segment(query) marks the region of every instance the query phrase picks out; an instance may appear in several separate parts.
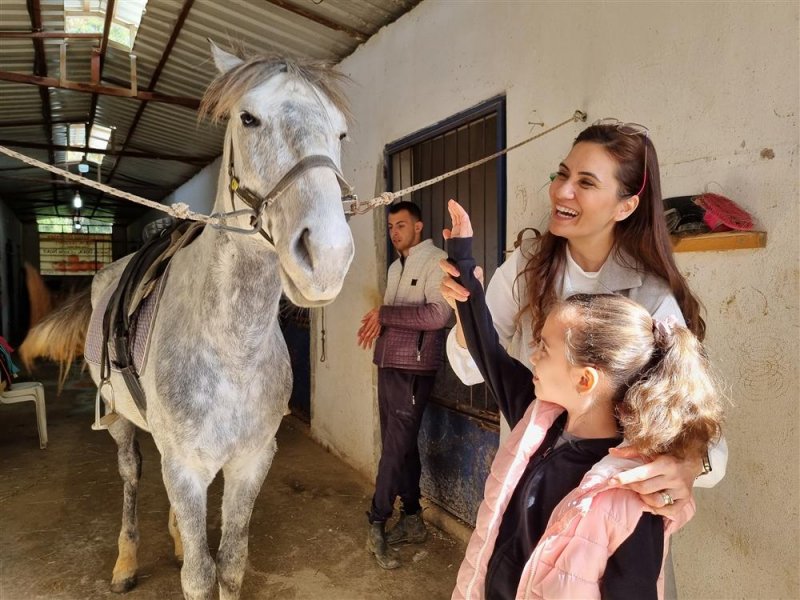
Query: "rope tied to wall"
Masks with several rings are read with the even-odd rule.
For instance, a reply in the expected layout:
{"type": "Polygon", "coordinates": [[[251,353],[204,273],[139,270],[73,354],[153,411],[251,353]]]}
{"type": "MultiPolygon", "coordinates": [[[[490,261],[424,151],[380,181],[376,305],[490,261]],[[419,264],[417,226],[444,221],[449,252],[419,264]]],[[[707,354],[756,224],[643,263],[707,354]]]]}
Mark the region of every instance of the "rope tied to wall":
{"type": "Polygon", "coordinates": [[[377,207],[391,204],[397,199],[440,182],[450,177],[454,176],[491,161],[535,140],[570,123],[586,121],[587,115],[584,111],[576,110],[570,118],[493,154],[447,172],[443,174],[394,192],[387,191],[368,201],[362,202],[357,199],[343,202],[346,214],[364,214],[377,207]]]}

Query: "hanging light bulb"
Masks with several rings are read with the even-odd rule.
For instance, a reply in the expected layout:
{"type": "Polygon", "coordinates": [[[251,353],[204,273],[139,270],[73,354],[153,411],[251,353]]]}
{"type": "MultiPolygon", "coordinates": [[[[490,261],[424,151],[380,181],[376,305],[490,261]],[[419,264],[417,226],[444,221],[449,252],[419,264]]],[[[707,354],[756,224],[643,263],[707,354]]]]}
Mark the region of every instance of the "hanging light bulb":
{"type": "Polygon", "coordinates": [[[79,232],[82,228],[82,218],[77,214],[73,216],[73,223],[74,229],[79,232]]]}
{"type": "Polygon", "coordinates": [[[82,207],[82,199],[79,193],[80,192],[76,190],[75,194],[72,201],[72,207],[75,209],[81,209],[82,207]]]}

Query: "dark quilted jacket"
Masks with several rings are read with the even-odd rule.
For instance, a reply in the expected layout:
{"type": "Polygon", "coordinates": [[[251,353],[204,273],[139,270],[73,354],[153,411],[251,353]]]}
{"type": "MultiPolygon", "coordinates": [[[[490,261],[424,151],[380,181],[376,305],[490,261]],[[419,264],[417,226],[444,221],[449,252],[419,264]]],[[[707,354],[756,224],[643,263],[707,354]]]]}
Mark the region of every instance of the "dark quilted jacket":
{"type": "Polygon", "coordinates": [[[443,364],[444,354],[445,327],[450,319],[452,311],[440,293],[441,272],[438,266],[438,261],[446,256],[444,252],[434,246],[429,239],[412,248],[404,264],[398,259],[390,266],[384,303],[380,309],[380,322],[382,329],[376,343],[373,362],[380,367],[434,372],[443,364]]]}

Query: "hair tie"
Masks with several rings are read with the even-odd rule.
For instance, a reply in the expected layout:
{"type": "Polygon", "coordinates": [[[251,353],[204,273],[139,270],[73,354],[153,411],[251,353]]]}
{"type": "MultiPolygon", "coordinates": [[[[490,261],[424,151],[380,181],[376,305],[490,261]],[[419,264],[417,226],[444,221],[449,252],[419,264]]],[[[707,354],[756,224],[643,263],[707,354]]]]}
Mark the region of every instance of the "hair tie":
{"type": "Polygon", "coordinates": [[[664,320],[653,318],[653,333],[656,346],[663,348],[671,341],[674,331],[675,326],[678,325],[678,321],[674,315],[668,315],[664,320]]]}

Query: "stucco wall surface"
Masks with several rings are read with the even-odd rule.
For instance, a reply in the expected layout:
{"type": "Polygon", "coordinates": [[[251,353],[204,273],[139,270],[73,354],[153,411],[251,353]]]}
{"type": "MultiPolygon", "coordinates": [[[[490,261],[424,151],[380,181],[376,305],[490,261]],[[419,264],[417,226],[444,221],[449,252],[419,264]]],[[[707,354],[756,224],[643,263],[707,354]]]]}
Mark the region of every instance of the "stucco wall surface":
{"type": "MultiPolygon", "coordinates": [[[[798,6],[796,2],[690,2],[616,3],[453,2],[425,0],[414,10],[376,35],[340,65],[355,80],[349,91],[355,119],[344,154],[344,173],[364,199],[383,187],[381,164],[384,145],[502,92],[507,98],[507,127],[509,144],[529,136],[538,121],[550,126],[570,116],[577,107],[588,112],[590,120],[611,116],[648,125],[660,158],[664,196],[686,195],[709,189],[721,191],[750,211],[768,235],[767,249],[677,255],[679,264],[708,310],[708,350],[732,398],[726,433],[731,452],[727,476],[715,489],[698,491],[699,515],[673,543],[679,591],[684,598],[795,598],[800,596],[798,577],[798,343],[800,282],[798,272],[798,6]]],[[[375,376],[370,354],[357,348],[355,338],[361,315],[379,303],[386,261],[382,259],[383,215],[351,218],[357,254],[339,299],[325,310],[326,363],[319,363],[321,322],[319,310],[314,315],[312,431],[319,440],[368,475],[374,474],[378,450],[375,376]]],[[[547,219],[547,181],[581,126],[569,126],[508,155],[508,240],[523,224],[542,225],[547,219]]]]}

